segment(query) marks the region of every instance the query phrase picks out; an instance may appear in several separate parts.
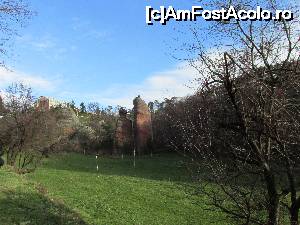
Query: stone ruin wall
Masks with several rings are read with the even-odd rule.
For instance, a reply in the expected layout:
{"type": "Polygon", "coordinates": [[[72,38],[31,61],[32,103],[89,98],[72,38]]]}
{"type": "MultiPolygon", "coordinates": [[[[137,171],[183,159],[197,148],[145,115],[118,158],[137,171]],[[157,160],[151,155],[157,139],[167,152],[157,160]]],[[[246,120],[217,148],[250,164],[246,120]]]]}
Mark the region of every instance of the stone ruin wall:
{"type": "Polygon", "coordinates": [[[43,110],[48,111],[50,108],[49,99],[43,96],[42,96],[38,99],[37,104],[37,109],[39,110],[43,110]]]}

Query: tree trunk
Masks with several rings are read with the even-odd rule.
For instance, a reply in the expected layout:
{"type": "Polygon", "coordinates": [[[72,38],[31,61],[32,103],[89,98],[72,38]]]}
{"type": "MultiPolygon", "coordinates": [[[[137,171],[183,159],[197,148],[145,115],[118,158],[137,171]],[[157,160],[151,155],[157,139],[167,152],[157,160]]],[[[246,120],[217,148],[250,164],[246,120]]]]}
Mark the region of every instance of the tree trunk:
{"type": "Polygon", "coordinates": [[[298,215],[299,211],[299,207],[298,207],[294,204],[293,203],[290,209],[290,219],[291,225],[299,225],[299,220],[298,215]]]}
{"type": "MultiPolygon", "coordinates": [[[[291,205],[289,209],[290,215],[290,219],[291,225],[299,225],[299,220],[298,216],[300,205],[300,198],[297,199],[297,191],[295,181],[295,176],[293,168],[291,165],[292,164],[289,158],[287,156],[287,176],[289,181],[290,189],[291,201],[291,205]]],[[[283,146],[283,150],[285,151],[285,149],[283,146]]]]}
{"type": "Polygon", "coordinates": [[[264,171],[265,180],[267,187],[269,200],[268,213],[268,225],[278,225],[279,223],[279,197],[277,192],[275,179],[273,174],[269,168],[266,168],[264,171]]]}

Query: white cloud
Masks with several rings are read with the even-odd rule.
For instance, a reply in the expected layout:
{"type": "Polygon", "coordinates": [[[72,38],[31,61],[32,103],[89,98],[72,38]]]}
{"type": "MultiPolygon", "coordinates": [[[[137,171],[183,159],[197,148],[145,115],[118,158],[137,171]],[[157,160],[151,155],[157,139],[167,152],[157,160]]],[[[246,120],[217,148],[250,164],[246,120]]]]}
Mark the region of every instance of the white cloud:
{"type": "Polygon", "coordinates": [[[16,71],[12,71],[7,69],[3,67],[0,67],[0,80],[1,88],[4,88],[11,84],[15,82],[21,82],[35,89],[42,90],[53,90],[55,86],[53,82],[46,79],[40,76],[33,75],[20,72],[16,71]]]}
{"type": "Polygon", "coordinates": [[[91,26],[91,22],[86,20],[84,20],[79,17],[74,17],[70,20],[72,21],[72,25],[71,28],[75,31],[79,31],[86,28],[86,27],[90,27],[91,26]]]}
{"type": "Polygon", "coordinates": [[[59,39],[50,34],[46,34],[39,36],[34,36],[29,34],[17,38],[17,40],[21,46],[28,49],[33,50],[47,58],[52,60],[53,59],[57,61],[65,60],[68,53],[69,53],[73,52],[77,50],[77,46],[73,44],[71,45],[67,44],[67,45],[62,43],[59,39]]]}
{"type": "Polygon", "coordinates": [[[84,20],[78,17],[74,17],[73,19],[72,17],[72,25],[71,27],[73,31],[77,33],[77,38],[81,39],[82,40],[90,39],[94,39],[98,41],[100,40],[101,41],[105,40],[110,37],[110,32],[109,32],[106,30],[100,30],[96,27],[89,21],[88,20],[84,20]]]}
{"type": "Polygon", "coordinates": [[[57,40],[49,34],[37,37],[28,34],[17,38],[17,41],[24,46],[28,46],[33,49],[37,51],[45,51],[45,50],[57,48],[57,40]]]}
{"type": "Polygon", "coordinates": [[[41,40],[37,40],[36,42],[32,42],[31,45],[36,49],[39,51],[41,51],[54,48],[56,47],[56,43],[52,40],[48,39],[43,39],[41,40]]]}
{"type": "Polygon", "coordinates": [[[151,74],[142,82],[138,84],[116,84],[111,86],[105,90],[99,93],[91,94],[84,96],[89,101],[96,101],[102,104],[113,105],[119,105],[131,108],[133,98],[139,95],[145,100],[149,102],[150,101],[158,100],[162,101],[166,98],[174,97],[183,97],[187,95],[192,94],[195,92],[197,85],[194,81],[197,76],[196,70],[191,67],[187,65],[182,63],[172,69],[164,71],[151,74]]]}

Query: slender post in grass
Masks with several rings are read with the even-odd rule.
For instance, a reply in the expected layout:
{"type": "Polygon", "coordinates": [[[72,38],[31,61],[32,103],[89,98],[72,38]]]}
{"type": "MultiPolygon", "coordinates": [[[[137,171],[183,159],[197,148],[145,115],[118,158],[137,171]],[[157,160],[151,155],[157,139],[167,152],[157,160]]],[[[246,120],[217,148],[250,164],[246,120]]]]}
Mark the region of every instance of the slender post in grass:
{"type": "Polygon", "coordinates": [[[150,119],[151,123],[150,121],[151,127],[151,144],[150,148],[151,154],[151,159],[153,156],[153,149],[154,141],[153,126],[153,106],[150,113],[150,119]]]}
{"type": "Polygon", "coordinates": [[[98,160],[98,155],[96,155],[96,167],[97,173],[99,171],[98,160]]]}
{"type": "Polygon", "coordinates": [[[136,165],[136,160],[135,162],[136,158],[136,151],[135,142],[134,127],[132,119],[131,121],[132,131],[132,135],[133,149],[133,154],[134,158],[133,165],[134,169],[136,165]]]}
{"type": "Polygon", "coordinates": [[[136,160],[135,162],[136,158],[136,151],[134,147],[134,169],[136,165],[136,160]]]}

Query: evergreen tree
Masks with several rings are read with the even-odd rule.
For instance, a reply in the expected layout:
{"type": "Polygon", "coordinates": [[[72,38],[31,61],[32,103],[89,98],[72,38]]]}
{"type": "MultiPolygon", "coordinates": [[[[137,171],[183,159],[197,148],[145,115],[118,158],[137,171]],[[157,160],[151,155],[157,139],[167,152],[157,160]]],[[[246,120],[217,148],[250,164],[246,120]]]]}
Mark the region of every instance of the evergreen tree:
{"type": "Polygon", "coordinates": [[[84,103],[82,102],[80,105],[80,112],[82,113],[86,113],[86,108],[84,103]]]}

